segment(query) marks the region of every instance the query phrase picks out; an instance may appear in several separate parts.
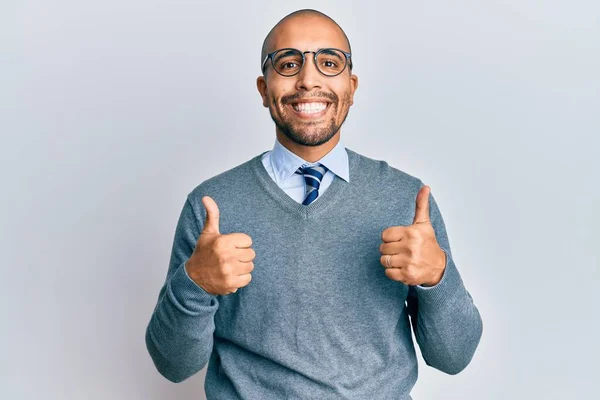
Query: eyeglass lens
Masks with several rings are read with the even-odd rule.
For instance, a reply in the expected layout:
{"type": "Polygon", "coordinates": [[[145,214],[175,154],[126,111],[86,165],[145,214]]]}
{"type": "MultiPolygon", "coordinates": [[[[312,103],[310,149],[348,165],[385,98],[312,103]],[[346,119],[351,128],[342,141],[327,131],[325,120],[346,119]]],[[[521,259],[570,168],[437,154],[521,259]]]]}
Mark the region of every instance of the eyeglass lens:
{"type": "MultiPolygon", "coordinates": [[[[323,49],[317,54],[316,65],[320,72],[326,75],[336,75],[342,72],[345,67],[346,62],[346,58],[343,52],[335,49],[323,49]]],[[[281,75],[293,75],[299,72],[302,66],[303,58],[301,52],[297,50],[287,49],[274,54],[273,59],[273,66],[281,75]]],[[[312,57],[313,53],[307,53],[305,57],[312,57]]]]}

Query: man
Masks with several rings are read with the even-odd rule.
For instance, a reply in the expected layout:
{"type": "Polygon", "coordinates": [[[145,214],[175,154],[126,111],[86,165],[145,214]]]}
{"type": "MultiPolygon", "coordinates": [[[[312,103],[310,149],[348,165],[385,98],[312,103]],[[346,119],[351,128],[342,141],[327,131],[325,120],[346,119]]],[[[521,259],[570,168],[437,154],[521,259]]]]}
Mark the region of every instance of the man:
{"type": "Polygon", "coordinates": [[[261,56],[263,74],[257,80],[257,88],[277,127],[274,150],[265,152],[236,167],[202,182],[186,198],[176,229],[168,273],[146,332],[146,345],[158,371],[172,382],[181,382],[208,365],[205,381],[207,399],[409,399],[418,371],[411,324],[426,364],[452,375],[462,371],[471,360],[482,334],[482,321],[453,260],[442,216],[428,186],[413,176],[344,147],[340,139],[340,129],[353,102],[359,79],[353,74],[350,44],[343,30],[329,17],[314,10],[301,10],[284,17],[266,37],[261,56]]]}

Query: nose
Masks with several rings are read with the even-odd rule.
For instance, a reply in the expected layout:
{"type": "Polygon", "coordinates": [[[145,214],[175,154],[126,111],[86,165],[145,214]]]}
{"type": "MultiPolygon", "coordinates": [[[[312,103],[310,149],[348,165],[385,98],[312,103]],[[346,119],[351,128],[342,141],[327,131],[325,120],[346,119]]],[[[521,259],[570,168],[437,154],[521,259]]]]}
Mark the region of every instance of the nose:
{"type": "Polygon", "coordinates": [[[301,90],[309,91],[316,87],[321,88],[322,86],[322,79],[323,77],[316,67],[314,60],[313,53],[305,54],[305,61],[303,66],[301,70],[297,76],[296,89],[300,91],[301,90]]]}

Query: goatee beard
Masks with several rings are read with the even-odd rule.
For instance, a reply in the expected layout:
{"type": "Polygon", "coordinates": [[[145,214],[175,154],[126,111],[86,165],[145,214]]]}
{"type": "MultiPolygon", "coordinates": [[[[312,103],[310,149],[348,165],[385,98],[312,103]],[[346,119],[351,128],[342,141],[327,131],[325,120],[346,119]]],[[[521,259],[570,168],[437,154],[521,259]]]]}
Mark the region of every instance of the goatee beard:
{"type": "MultiPolygon", "coordinates": [[[[338,132],[340,127],[335,125],[335,120],[332,119],[328,127],[319,129],[310,133],[305,133],[305,130],[299,130],[293,129],[292,124],[283,124],[276,120],[272,114],[272,118],[280,132],[293,142],[305,146],[318,146],[327,142],[338,132]]],[[[310,129],[311,124],[307,124],[306,130],[310,129]]]]}
{"type": "MultiPolygon", "coordinates": [[[[308,122],[302,124],[303,129],[294,129],[293,122],[284,111],[281,114],[281,122],[276,117],[271,108],[269,108],[270,114],[278,130],[290,140],[295,143],[305,146],[319,146],[329,141],[332,137],[336,135],[343,124],[349,111],[348,107],[341,123],[336,125],[335,117],[331,119],[327,127],[321,128],[317,128],[312,132],[306,133],[313,126],[320,124],[320,122],[308,122]]],[[[332,101],[329,107],[332,108],[333,115],[336,115],[340,102],[336,95],[329,97],[332,101]]],[[[343,106],[349,104],[349,95],[344,97],[343,106]]],[[[281,109],[285,110],[285,104],[289,104],[289,99],[288,102],[282,102],[281,109]]],[[[272,103],[274,109],[277,102],[273,97],[272,103]]]]}

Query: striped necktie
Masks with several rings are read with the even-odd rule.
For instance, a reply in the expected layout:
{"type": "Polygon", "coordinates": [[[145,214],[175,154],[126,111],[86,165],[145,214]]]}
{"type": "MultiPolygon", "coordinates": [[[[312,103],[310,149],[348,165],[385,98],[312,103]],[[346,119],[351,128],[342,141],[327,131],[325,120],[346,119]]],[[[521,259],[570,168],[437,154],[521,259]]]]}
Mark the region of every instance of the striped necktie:
{"type": "Polygon", "coordinates": [[[317,165],[303,167],[299,167],[296,172],[304,176],[305,182],[305,196],[304,200],[302,204],[307,205],[311,204],[319,195],[318,190],[323,177],[328,170],[328,168],[318,162],[317,165]]]}

